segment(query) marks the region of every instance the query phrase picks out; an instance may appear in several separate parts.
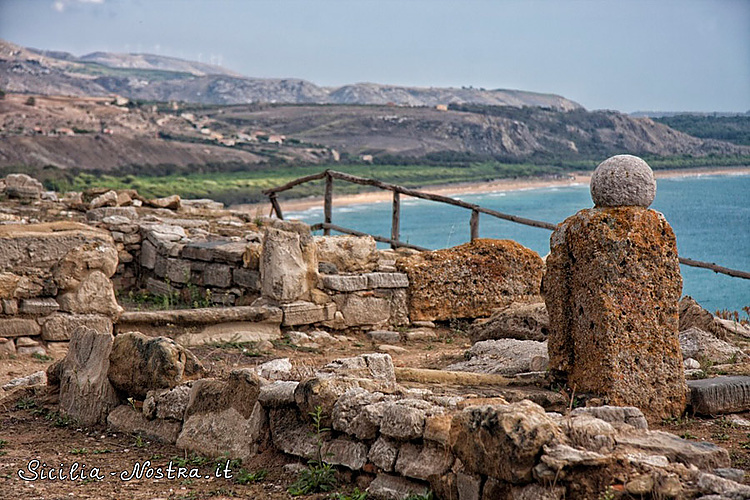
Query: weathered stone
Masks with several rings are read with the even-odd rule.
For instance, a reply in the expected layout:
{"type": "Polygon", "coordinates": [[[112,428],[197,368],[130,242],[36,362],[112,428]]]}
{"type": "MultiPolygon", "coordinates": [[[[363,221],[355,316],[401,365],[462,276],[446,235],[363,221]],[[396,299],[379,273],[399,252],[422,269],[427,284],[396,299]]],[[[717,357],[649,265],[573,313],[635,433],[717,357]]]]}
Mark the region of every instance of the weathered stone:
{"type": "Polygon", "coordinates": [[[41,324],[41,332],[43,340],[56,342],[70,340],[73,331],[82,326],[92,329],[98,332],[103,332],[112,333],[113,329],[112,321],[109,317],[101,315],[74,315],[57,313],[37,321],[41,324]]]}
{"type": "Polygon", "coordinates": [[[549,319],[545,305],[542,301],[535,303],[514,303],[495,313],[488,320],[473,324],[469,329],[468,333],[472,343],[482,341],[508,338],[522,340],[545,341],[549,332],[549,319]]]}
{"type": "Polygon", "coordinates": [[[300,301],[279,305],[284,315],[282,325],[287,326],[291,326],[317,323],[333,319],[334,314],[336,310],[335,304],[318,305],[310,302],[300,301]]]}
{"type": "Polygon", "coordinates": [[[53,276],[59,289],[67,291],[78,289],[92,271],[99,271],[107,278],[111,277],[116,271],[118,262],[118,254],[114,245],[97,242],[92,242],[73,248],[65,254],[53,268],[53,276]]]}
{"type": "Polygon", "coordinates": [[[115,338],[110,357],[109,378],[114,387],[130,396],[144,398],[149,390],[175,387],[185,381],[199,378],[204,375],[205,371],[200,363],[192,353],[172,340],[165,337],[150,338],[138,332],[122,333],[115,338]]]}
{"type": "Polygon", "coordinates": [[[548,362],[546,343],[529,340],[501,339],[499,340],[488,340],[479,342],[473,345],[467,353],[470,360],[449,365],[446,369],[453,371],[463,371],[481,373],[494,373],[509,376],[513,376],[519,373],[546,370],[548,362]]]}
{"type": "Polygon", "coordinates": [[[167,390],[159,390],[149,391],[143,405],[143,414],[149,419],[155,418],[182,421],[189,401],[191,385],[183,384],[167,390]]]}
{"type": "MultiPolygon", "coordinates": [[[[698,475],[697,485],[700,491],[705,494],[713,494],[720,495],[720,499],[740,500],[750,498],[750,486],[738,483],[728,479],[723,478],[713,474],[702,473],[698,475]]],[[[705,499],[709,497],[701,497],[705,499]]]]}
{"type": "Polygon", "coordinates": [[[342,292],[351,292],[365,290],[368,288],[368,278],[364,275],[325,275],[320,278],[322,287],[330,290],[342,292]]]}
{"type": "Polygon", "coordinates": [[[153,270],[155,268],[157,256],[157,250],[155,245],[149,241],[145,240],[142,244],[141,248],[140,261],[141,266],[147,269],[153,270]]]}
{"type": "Polygon", "coordinates": [[[44,316],[52,313],[59,309],[59,304],[52,298],[32,298],[30,299],[24,299],[21,301],[20,312],[23,314],[38,316],[44,316]]]}
{"type": "Polygon", "coordinates": [[[586,414],[590,415],[596,418],[612,424],[626,424],[639,429],[648,429],[648,424],[641,410],[635,407],[600,406],[598,407],[583,407],[574,409],[571,413],[571,416],[586,414]]]}
{"type": "Polygon", "coordinates": [[[315,254],[315,247],[309,234],[309,227],[307,234],[282,230],[270,226],[265,230],[260,262],[261,288],[262,295],[278,301],[286,302],[309,298],[310,290],[314,288],[317,282],[317,262],[315,254]]]}
{"type": "Polygon", "coordinates": [[[260,388],[260,381],[250,369],[233,370],[226,382],[213,379],[202,379],[193,383],[185,416],[184,425],[176,444],[178,447],[210,456],[218,456],[226,452],[230,456],[245,460],[256,454],[267,428],[267,419],[265,411],[257,401],[260,388]]]}
{"type": "Polygon", "coordinates": [[[439,476],[445,474],[450,468],[455,459],[449,449],[429,444],[425,445],[419,445],[411,443],[406,443],[400,448],[395,468],[396,472],[404,476],[412,478],[426,480],[431,476],[435,475],[439,476]]]}
{"type": "Polygon", "coordinates": [[[739,483],[743,483],[745,476],[745,470],[729,467],[727,468],[718,468],[713,470],[713,474],[723,478],[739,483]]]}
{"type": "Polygon", "coordinates": [[[93,270],[82,281],[77,290],[69,291],[62,294],[57,297],[57,301],[60,306],[60,310],[71,313],[82,314],[102,314],[115,319],[119,317],[123,310],[119,305],[116,300],[112,283],[100,270],[93,270]]]}
{"type": "MultiPolygon", "coordinates": [[[[0,299],[0,306],[2,306],[2,310],[4,314],[9,315],[14,315],[18,314],[18,300],[10,298],[0,299]]],[[[1,274],[11,274],[9,273],[0,273],[1,274]]]]}
{"type": "Polygon", "coordinates": [[[256,270],[241,268],[234,268],[232,271],[232,278],[235,285],[243,287],[253,291],[260,291],[261,286],[260,281],[260,273],[256,270]]]}
{"type": "Polygon", "coordinates": [[[124,217],[133,221],[138,220],[138,214],[135,208],[131,206],[132,207],[104,207],[88,210],[86,213],[86,219],[90,221],[102,221],[105,217],[116,216],[124,217]]]}
{"type": "Polygon", "coordinates": [[[679,331],[682,332],[694,328],[710,333],[719,339],[726,340],[728,331],[722,324],[713,314],[702,307],[699,303],[689,296],[684,296],[679,302],[679,331]]]}
{"type": "Polygon", "coordinates": [[[295,408],[281,407],[283,408],[271,408],[268,413],[272,441],[274,446],[285,453],[292,455],[309,459],[315,458],[317,451],[317,437],[311,435],[309,422],[306,422],[301,419],[300,411],[295,408]]]}
{"type": "Polygon", "coordinates": [[[433,330],[429,328],[417,328],[419,329],[411,330],[407,331],[402,334],[405,340],[410,342],[415,341],[419,341],[432,340],[437,338],[437,333],[433,330]]]}
{"type": "Polygon", "coordinates": [[[617,155],[607,159],[598,165],[591,177],[591,195],[596,207],[608,207],[637,206],[646,208],[652,203],[656,193],[656,183],[653,172],[646,162],[638,157],[630,155],[617,155]]]}
{"type": "Polygon", "coordinates": [[[610,404],[636,406],[655,419],[680,414],[684,409],[686,392],[682,359],[677,338],[678,316],[677,303],[682,285],[674,234],[661,213],[637,207],[584,209],[562,222],[551,237],[551,252],[546,261],[547,269],[543,282],[545,299],[550,318],[549,353],[552,373],[578,390],[604,396],[610,404]]]}
{"type": "Polygon", "coordinates": [[[375,330],[367,333],[367,334],[373,342],[382,343],[399,343],[401,339],[399,332],[393,331],[379,330],[375,330]]]}
{"type": "Polygon", "coordinates": [[[396,443],[382,436],[375,441],[368,454],[368,459],[377,467],[386,472],[390,472],[394,470],[395,465],[399,449],[396,443]]]}
{"type": "Polygon", "coordinates": [[[47,383],[47,377],[46,372],[42,370],[24,377],[16,378],[3,385],[2,390],[9,391],[15,388],[23,387],[27,387],[35,385],[43,385],[47,383]]]}
{"type": "Polygon", "coordinates": [[[579,414],[561,421],[561,428],[569,439],[572,445],[591,451],[599,453],[611,453],[614,448],[616,431],[612,425],[605,421],[586,414],[579,414]]]}
{"type": "Polygon", "coordinates": [[[43,185],[36,179],[25,174],[17,173],[13,174],[8,174],[5,178],[5,194],[10,198],[27,199],[39,199],[41,196],[44,189],[43,185]]]}
{"type": "Polygon", "coordinates": [[[489,316],[494,310],[519,300],[523,301],[539,295],[539,287],[545,265],[536,253],[510,240],[477,239],[472,242],[449,249],[426,252],[397,260],[397,267],[408,275],[409,287],[409,312],[412,320],[445,320],[453,318],[474,318],[480,316],[489,316]]]}
{"type": "Polygon", "coordinates": [[[388,298],[371,295],[361,295],[357,293],[352,293],[348,294],[339,294],[333,297],[335,303],[338,309],[342,314],[347,326],[377,325],[387,323],[391,317],[390,304],[388,298]]]}
{"type": "Polygon", "coordinates": [[[48,354],[46,350],[42,345],[24,346],[20,346],[16,345],[16,353],[19,355],[29,355],[27,356],[36,355],[44,356],[48,354]]]}
{"type": "Polygon", "coordinates": [[[57,365],[56,374],[51,380],[59,379],[60,391],[60,410],[77,420],[83,425],[93,425],[105,422],[106,417],[110,410],[119,404],[119,399],[107,376],[113,340],[112,334],[108,332],[99,332],[82,327],[73,332],[68,355],[57,365]]]}
{"type": "Polygon", "coordinates": [[[169,243],[175,243],[181,241],[186,240],[187,234],[182,226],[162,223],[145,223],[141,226],[145,237],[155,245],[158,249],[161,247],[167,248],[169,243]]]}
{"type": "Polygon", "coordinates": [[[231,286],[232,280],[232,269],[230,266],[223,264],[207,264],[203,273],[202,278],[204,286],[212,286],[225,288],[231,286]]]}
{"type": "Polygon", "coordinates": [[[15,302],[14,296],[15,297],[17,287],[22,277],[10,272],[0,272],[0,297],[4,300],[12,300],[15,302]]]}
{"type": "Polygon", "coordinates": [[[135,409],[127,403],[126,405],[121,405],[111,411],[107,417],[107,424],[114,431],[141,435],[146,438],[165,443],[174,444],[179,436],[182,425],[181,421],[154,419],[156,420],[149,420],[139,411],[135,409]]]}
{"type": "Polygon", "coordinates": [[[290,358],[280,358],[269,361],[258,366],[256,370],[259,376],[269,380],[283,380],[291,378],[293,367],[289,359],[290,358]]]}
{"type": "Polygon", "coordinates": [[[151,199],[147,200],[147,204],[153,207],[167,209],[176,210],[180,208],[181,199],[179,195],[174,194],[170,196],[159,198],[151,199]]]}
{"type": "Polygon", "coordinates": [[[701,330],[695,327],[692,327],[679,333],[679,339],[681,351],[684,358],[688,358],[701,359],[712,364],[719,364],[741,362],[746,360],[747,356],[740,348],[718,338],[714,335],[701,330]]]}
{"type": "Polygon", "coordinates": [[[366,490],[368,494],[367,498],[374,500],[401,500],[412,495],[426,495],[429,488],[425,484],[402,477],[385,474],[379,474],[366,490]]]}
{"type": "Polygon", "coordinates": [[[118,205],[118,196],[116,192],[112,190],[110,190],[92,199],[89,206],[93,209],[104,207],[112,207],[118,205]]]}
{"type": "Polygon", "coordinates": [[[0,337],[0,358],[7,357],[11,356],[16,354],[15,344],[12,339],[9,339],[4,337],[0,337]]]}
{"type": "Polygon", "coordinates": [[[375,240],[370,236],[359,237],[355,236],[316,236],[314,239],[318,261],[330,263],[340,272],[359,272],[373,270],[377,265],[378,255],[375,240]]]}
{"type": "Polygon", "coordinates": [[[423,436],[426,418],[443,412],[442,408],[433,405],[427,401],[412,399],[407,399],[389,403],[384,407],[380,431],[382,435],[403,440],[419,439],[423,436]]]}
{"type": "Polygon", "coordinates": [[[390,392],[394,390],[396,385],[395,369],[390,355],[384,354],[369,353],[353,357],[337,359],[329,363],[319,371],[324,374],[334,374],[338,376],[360,378],[372,381],[381,391],[390,392]]]}
{"type": "Polygon", "coordinates": [[[296,404],[295,397],[295,391],[300,382],[295,381],[275,381],[275,382],[261,386],[258,401],[265,407],[274,408],[288,406],[293,406],[296,404]]]}
{"type": "Polygon", "coordinates": [[[456,475],[456,483],[458,500],[481,500],[481,495],[482,480],[481,476],[470,475],[459,472],[456,475]]]}
{"type": "Polygon", "coordinates": [[[376,272],[363,275],[367,280],[367,288],[371,289],[384,288],[405,288],[409,286],[408,276],[403,273],[395,273],[376,272]]]}
{"type": "Polygon", "coordinates": [[[300,412],[306,416],[315,411],[317,407],[321,407],[324,417],[325,426],[331,426],[331,417],[335,403],[343,394],[352,389],[361,387],[362,379],[331,377],[316,377],[302,380],[295,390],[295,400],[300,412]]]}
{"type": "Polygon", "coordinates": [[[164,263],[163,277],[171,283],[185,284],[189,282],[191,277],[191,262],[183,259],[168,258],[163,260],[158,259],[160,263],[164,263]]]}
{"type": "Polygon", "coordinates": [[[695,442],[686,440],[669,433],[658,431],[640,431],[631,433],[621,433],[616,436],[617,451],[628,451],[647,452],[648,454],[665,456],[672,462],[678,462],[688,465],[694,465],[702,470],[711,470],[717,468],[730,466],[731,462],[727,450],[708,442],[695,442]]]}
{"type": "Polygon", "coordinates": [[[704,415],[712,415],[742,412],[750,409],[750,376],[722,376],[719,377],[688,381],[687,385],[690,391],[690,402],[693,412],[704,415]]]}
{"type": "Polygon", "coordinates": [[[553,420],[545,413],[543,408],[529,401],[525,400],[507,405],[487,406],[472,406],[455,415],[451,429],[451,445],[454,453],[463,463],[466,470],[471,473],[490,475],[512,483],[525,482],[531,480],[532,470],[543,446],[561,437],[560,430],[553,420]]]}
{"type": "Polygon", "coordinates": [[[16,340],[16,347],[32,347],[41,345],[40,342],[29,337],[18,337],[16,340]]]}
{"type": "Polygon", "coordinates": [[[202,242],[192,242],[186,245],[182,252],[182,257],[189,259],[200,260],[208,262],[224,262],[234,264],[241,263],[247,246],[247,242],[240,242],[221,240],[213,240],[202,242]]]}
{"type": "Polygon", "coordinates": [[[40,335],[41,329],[38,323],[32,319],[11,318],[7,319],[2,319],[0,322],[0,337],[11,337],[34,336],[40,335]]]}
{"type": "Polygon", "coordinates": [[[387,397],[381,393],[372,393],[360,388],[356,387],[349,390],[339,397],[333,406],[331,416],[333,429],[343,432],[361,439],[374,439],[377,435],[383,417],[383,413],[387,405],[387,397]]]}
{"type": "Polygon", "coordinates": [[[353,470],[361,470],[367,461],[368,447],[363,443],[344,438],[337,438],[326,444],[323,449],[323,452],[326,462],[335,465],[341,465],[353,470]]]}

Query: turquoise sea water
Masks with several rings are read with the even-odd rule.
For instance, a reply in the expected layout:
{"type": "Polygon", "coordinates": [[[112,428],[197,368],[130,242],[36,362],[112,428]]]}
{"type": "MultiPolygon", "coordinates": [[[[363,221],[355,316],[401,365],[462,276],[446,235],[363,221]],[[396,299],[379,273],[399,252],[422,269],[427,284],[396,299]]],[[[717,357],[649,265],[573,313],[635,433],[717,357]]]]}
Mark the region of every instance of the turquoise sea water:
{"type": "MultiPolygon", "coordinates": [[[[666,178],[657,180],[657,195],[652,207],[663,213],[674,229],[680,255],[750,272],[750,175],[709,175],[666,178]]],[[[510,214],[556,223],[582,209],[593,206],[587,184],[567,187],[534,189],[459,196],[463,200],[510,214]]],[[[458,245],[469,240],[469,210],[423,200],[402,198],[401,239],[413,244],[434,249],[458,245]]],[[[708,310],[724,309],[737,310],[750,305],[750,280],[730,277],[682,265],[683,293],[692,296],[708,310]]],[[[391,202],[336,207],[334,192],[333,224],[383,236],[390,236],[391,202]]],[[[549,251],[549,231],[520,225],[480,215],[480,237],[512,239],[544,255],[549,251]]],[[[322,222],[322,206],[312,209],[287,215],[311,223],[322,222]]]]}

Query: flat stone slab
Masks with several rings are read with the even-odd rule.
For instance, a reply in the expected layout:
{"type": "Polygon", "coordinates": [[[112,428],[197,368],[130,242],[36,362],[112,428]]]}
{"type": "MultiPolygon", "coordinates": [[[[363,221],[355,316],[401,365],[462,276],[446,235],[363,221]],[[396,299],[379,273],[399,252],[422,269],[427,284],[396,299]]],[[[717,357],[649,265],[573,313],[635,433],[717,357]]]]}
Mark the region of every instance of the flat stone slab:
{"type": "Polygon", "coordinates": [[[695,414],[711,415],[742,412],[750,409],[750,376],[721,376],[719,377],[688,381],[687,385],[690,390],[690,404],[695,414]]]}

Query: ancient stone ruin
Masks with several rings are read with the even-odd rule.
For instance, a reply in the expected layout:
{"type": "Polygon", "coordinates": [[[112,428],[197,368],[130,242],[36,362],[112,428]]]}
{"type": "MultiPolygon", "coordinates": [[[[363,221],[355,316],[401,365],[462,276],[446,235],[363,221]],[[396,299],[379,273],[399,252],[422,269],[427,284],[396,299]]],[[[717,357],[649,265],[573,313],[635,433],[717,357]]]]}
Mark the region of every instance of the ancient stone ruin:
{"type": "Polygon", "coordinates": [[[551,249],[543,282],[545,300],[550,318],[549,352],[551,369],[557,377],[578,391],[600,395],[611,404],[638,406],[650,417],[662,418],[681,415],[685,408],[687,392],[678,337],[679,315],[678,306],[682,285],[674,233],[662,214],[647,208],[654,199],[656,185],[652,171],[642,159],[621,154],[602,162],[592,176],[591,191],[596,207],[582,210],[561,223],[551,237],[551,249]]]}
{"type": "Polygon", "coordinates": [[[743,350],[729,342],[735,335],[750,335],[742,325],[723,323],[686,296],[680,301],[681,284],[674,233],[661,215],[648,208],[656,189],[647,164],[635,157],[613,157],[596,169],[591,187],[596,206],[578,213],[557,226],[546,263],[535,253],[512,241],[481,239],[450,249],[431,252],[379,249],[371,237],[313,236],[306,224],[229,211],[208,200],[143,200],[134,192],[72,193],[57,198],[26,178],[8,180],[25,203],[0,212],[6,224],[0,225],[0,355],[50,354],[58,360],[43,374],[9,384],[7,390],[46,382],[61,411],[87,426],[105,425],[119,433],[132,433],[204,455],[246,459],[271,450],[304,463],[320,454],[375,499],[399,499],[431,490],[437,499],[599,499],[611,493],[619,498],[750,498],[750,490],[725,449],[709,443],[692,441],[648,427],[663,417],[681,415],[688,402],[693,412],[717,414],[750,408],[749,377],[709,378],[685,383],[685,373],[706,376],[709,365],[748,360],[743,350]],[[192,353],[189,346],[220,341],[255,342],[283,341],[300,348],[332,349],[353,337],[370,339],[375,352],[336,357],[317,366],[299,365],[292,356],[232,369],[220,377],[192,353]],[[412,343],[435,339],[439,328],[459,319],[467,321],[471,348],[439,369],[399,364],[389,353],[407,352],[412,343]],[[139,289],[199,308],[123,311],[116,299],[139,289]],[[312,436],[312,414],[318,413],[327,431],[312,436]]]}

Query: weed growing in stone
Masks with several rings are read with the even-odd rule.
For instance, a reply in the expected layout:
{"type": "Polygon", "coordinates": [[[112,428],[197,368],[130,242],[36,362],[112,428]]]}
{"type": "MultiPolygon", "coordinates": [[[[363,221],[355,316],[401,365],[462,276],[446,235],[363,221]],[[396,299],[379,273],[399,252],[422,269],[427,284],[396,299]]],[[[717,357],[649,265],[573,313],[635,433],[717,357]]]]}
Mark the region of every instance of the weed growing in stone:
{"type": "Polygon", "coordinates": [[[308,462],[308,467],[301,472],[297,480],[288,488],[288,492],[293,496],[305,495],[315,493],[325,493],[331,491],[337,485],[334,466],[323,461],[323,435],[331,429],[323,427],[322,423],[324,416],[321,406],[316,406],[314,410],[309,414],[313,421],[313,432],[310,434],[316,438],[316,458],[308,462]]]}
{"type": "Polygon", "coordinates": [[[18,400],[15,405],[15,409],[28,409],[35,408],[37,405],[36,401],[32,398],[28,397],[23,397],[18,400]]]}
{"type": "Polygon", "coordinates": [[[32,353],[32,357],[35,361],[43,363],[49,362],[50,361],[54,359],[52,357],[45,354],[37,353],[32,353]]]}

